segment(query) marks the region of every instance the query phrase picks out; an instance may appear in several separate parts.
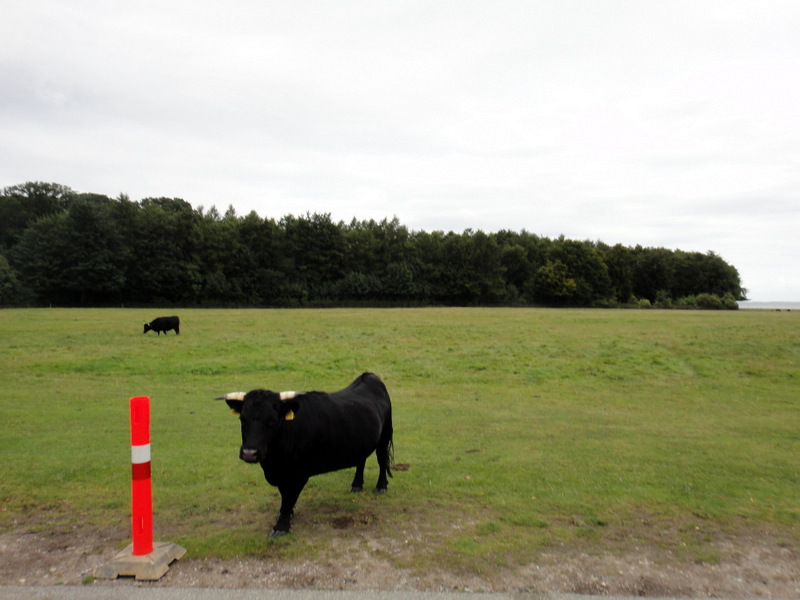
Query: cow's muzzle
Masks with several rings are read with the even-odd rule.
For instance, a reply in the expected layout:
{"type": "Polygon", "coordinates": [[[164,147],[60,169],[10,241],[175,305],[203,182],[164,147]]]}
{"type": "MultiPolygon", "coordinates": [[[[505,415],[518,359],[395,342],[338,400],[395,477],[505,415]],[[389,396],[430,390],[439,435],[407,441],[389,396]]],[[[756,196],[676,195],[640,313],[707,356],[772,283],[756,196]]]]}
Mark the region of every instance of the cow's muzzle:
{"type": "Polygon", "coordinates": [[[246,462],[251,463],[255,463],[259,462],[258,454],[258,450],[255,449],[241,448],[240,453],[240,459],[246,462]]]}

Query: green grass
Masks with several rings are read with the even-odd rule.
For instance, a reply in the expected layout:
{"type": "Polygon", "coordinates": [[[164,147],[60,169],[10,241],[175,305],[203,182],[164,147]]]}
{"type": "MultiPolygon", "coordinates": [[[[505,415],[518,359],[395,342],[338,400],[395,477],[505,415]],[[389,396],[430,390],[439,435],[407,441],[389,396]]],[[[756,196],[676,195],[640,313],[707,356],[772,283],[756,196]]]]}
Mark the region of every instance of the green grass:
{"type": "MultiPolygon", "coordinates": [[[[406,567],[488,568],[486,557],[513,564],[555,544],[612,550],[642,543],[661,545],[692,560],[714,562],[713,538],[767,528],[794,546],[800,539],[800,316],[794,313],[511,309],[287,310],[179,310],[182,335],[141,335],[141,323],[160,313],[134,309],[0,310],[0,422],[0,530],[102,530],[128,544],[130,491],[128,397],[151,396],[155,537],[185,545],[191,557],[253,555],[282,558],[325,554],[334,536],[374,535],[415,550],[391,558],[406,567]],[[222,392],[266,387],[277,390],[340,389],[366,369],[382,376],[394,401],[395,460],[409,469],[396,472],[386,496],[348,494],[351,471],[314,477],[299,500],[293,535],[274,543],[267,540],[279,503],[277,491],[264,482],[261,470],[238,461],[239,426],[224,405],[211,399],[222,392]]],[[[367,477],[371,485],[378,476],[375,460],[369,459],[367,477]]]]}

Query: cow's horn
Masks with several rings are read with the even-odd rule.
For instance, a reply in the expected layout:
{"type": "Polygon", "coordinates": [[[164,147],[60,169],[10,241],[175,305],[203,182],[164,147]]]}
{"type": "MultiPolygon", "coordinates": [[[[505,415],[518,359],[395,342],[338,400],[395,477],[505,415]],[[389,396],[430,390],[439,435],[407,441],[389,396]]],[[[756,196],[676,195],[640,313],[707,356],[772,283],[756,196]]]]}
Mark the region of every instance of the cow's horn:
{"type": "Polygon", "coordinates": [[[216,400],[228,400],[243,401],[246,394],[246,392],[234,392],[213,398],[216,400]]]}

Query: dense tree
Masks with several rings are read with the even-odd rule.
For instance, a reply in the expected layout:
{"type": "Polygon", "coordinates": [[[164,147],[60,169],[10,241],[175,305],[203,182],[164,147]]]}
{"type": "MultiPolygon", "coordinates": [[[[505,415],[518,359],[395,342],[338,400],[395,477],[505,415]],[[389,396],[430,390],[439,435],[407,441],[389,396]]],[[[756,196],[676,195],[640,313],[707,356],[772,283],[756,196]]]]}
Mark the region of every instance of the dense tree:
{"type": "Polygon", "coordinates": [[[443,266],[442,277],[445,287],[445,293],[450,303],[463,305],[478,304],[495,304],[503,298],[504,284],[502,277],[501,251],[495,240],[481,231],[475,232],[468,230],[461,234],[450,233],[443,239],[443,266]]]}
{"type": "Polygon", "coordinates": [[[632,295],[633,291],[633,279],[634,259],[633,250],[620,244],[610,247],[601,244],[599,247],[603,258],[603,262],[607,265],[609,278],[611,296],[618,302],[628,302],[632,295]]]}
{"type": "Polygon", "coordinates": [[[116,302],[120,300],[125,283],[124,267],[127,260],[128,249],[123,245],[121,236],[116,223],[111,217],[108,208],[110,200],[103,198],[80,198],[72,202],[68,210],[65,225],[68,238],[65,243],[64,276],[69,282],[64,289],[73,291],[76,300],[79,304],[116,302]]]}
{"type": "Polygon", "coordinates": [[[24,304],[26,299],[23,296],[23,287],[19,281],[16,273],[4,255],[0,254],[0,306],[11,306],[20,304],[24,304]]]}
{"type": "Polygon", "coordinates": [[[290,262],[284,251],[284,238],[282,232],[273,219],[261,219],[254,211],[239,220],[238,237],[242,251],[247,253],[247,257],[243,259],[244,263],[237,269],[247,272],[241,274],[242,279],[248,279],[252,288],[253,305],[285,305],[289,294],[288,266],[290,262]]]}
{"type": "Polygon", "coordinates": [[[213,214],[198,221],[196,225],[197,240],[195,252],[200,269],[204,276],[199,293],[204,302],[214,304],[250,304],[258,300],[249,292],[253,287],[247,275],[255,270],[255,262],[239,235],[237,220],[230,215],[218,220],[213,214]]]}
{"type": "Polygon", "coordinates": [[[53,215],[64,210],[75,194],[70,188],[58,184],[35,182],[30,182],[5,188],[0,196],[0,249],[7,249],[17,243],[25,229],[41,217],[53,215]]]}
{"type": "Polygon", "coordinates": [[[111,219],[107,206],[84,200],[75,200],[67,211],[41,218],[25,231],[20,241],[12,251],[12,257],[27,283],[38,296],[47,298],[52,302],[70,305],[79,304],[116,302],[120,297],[125,283],[124,266],[127,252],[115,222],[111,219]]]}
{"type": "Polygon", "coordinates": [[[429,232],[419,231],[409,239],[409,256],[408,261],[412,270],[416,284],[419,301],[424,304],[432,303],[437,304],[445,302],[447,293],[443,274],[445,266],[444,247],[444,233],[440,231],[429,232]]]}
{"type": "Polygon", "coordinates": [[[634,295],[640,299],[647,299],[653,304],[662,292],[669,294],[674,278],[675,263],[672,251],[662,248],[644,248],[637,246],[634,250],[634,261],[632,277],[632,287],[634,295]]]}
{"type": "Polygon", "coordinates": [[[737,270],[713,252],[701,253],[570,240],[563,237],[553,240],[522,231],[409,232],[397,218],[333,223],[330,214],[287,215],[278,221],[260,218],[254,211],[240,218],[231,205],[222,215],[215,207],[194,209],[180,198],[146,198],[137,202],[122,194],[115,200],[102,195],[77,193],[59,184],[30,183],[3,189],[0,204],[0,304],[124,304],[219,306],[313,306],[356,303],[360,305],[397,304],[487,305],[531,303],[558,306],[607,306],[629,303],[679,307],[734,308],[745,293],[737,270]]]}
{"type": "Polygon", "coordinates": [[[326,292],[331,289],[332,285],[344,276],[344,233],[341,226],[332,222],[330,214],[308,214],[303,217],[286,216],[280,222],[284,231],[286,256],[290,258],[287,264],[290,268],[288,276],[300,286],[297,291],[302,294],[294,300],[312,299],[316,301],[323,300],[326,292]]]}
{"type": "Polygon", "coordinates": [[[407,262],[392,262],[387,267],[383,278],[381,287],[383,296],[387,299],[393,301],[412,301],[417,294],[417,288],[414,279],[413,271],[407,262]]]}
{"type": "Polygon", "coordinates": [[[572,295],[564,298],[567,304],[579,306],[590,306],[594,303],[608,301],[611,291],[611,282],[608,272],[608,268],[594,245],[588,242],[580,242],[566,239],[562,236],[552,244],[548,252],[548,263],[555,265],[563,265],[566,269],[567,279],[575,283],[572,295]]]}
{"type": "Polygon", "coordinates": [[[500,259],[508,289],[509,299],[518,301],[532,277],[533,271],[533,267],[529,260],[525,248],[518,244],[502,246],[501,251],[501,255],[500,259]]]}
{"type": "Polygon", "coordinates": [[[554,261],[548,260],[536,270],[533,286],[533,296],[537,302],[547,305],[569,305],[574,303],[578,288],[574,278],[570,277],[567,265],[557,259],[554,261]]]}
{"type": "Polygon", "coordinates": [[[136,259],[129,267],[130,297],[134,302],[175,304],[180,303],[197,303],[201,298],[202,284],[201,267],[196,252],[199,244],[198,231],[200,218],[187,202],[180,199],[160,198],[147,198],[141,201],[141,208],[136,217],[133,233],[132,252],[136,259]]]}

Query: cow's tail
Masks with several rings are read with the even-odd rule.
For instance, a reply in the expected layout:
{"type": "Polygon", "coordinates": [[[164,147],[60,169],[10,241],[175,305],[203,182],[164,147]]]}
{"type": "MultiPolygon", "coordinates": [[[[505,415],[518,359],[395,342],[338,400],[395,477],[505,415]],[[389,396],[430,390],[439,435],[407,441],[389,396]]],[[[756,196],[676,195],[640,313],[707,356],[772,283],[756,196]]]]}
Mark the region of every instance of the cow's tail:
{"type": "Polygon", "coordinates": [[[386,457],[385,455],[386,463],[386,472],[389,477],[393,477],[392,470],[395,466],[394,458],[393,429],[391,413],[391,407],[390,409],[387,421],[384,426],[383,435],[382,433],[386,446],[386,457]]]}
{"type": "Polygon", "coordinates": [[[387,389],[385,385],[378,376],[372,373],[364,373],[360,378],[370,377],[374,379],[381,389],[386,401],[388,404],[388,414],[382,430],[379,446],[383,454],[382,459],[385,466],[388,477],[393,477],[392,470],[395,466],[394,457],[392,411],[391,400],[387,389]]]}
{"type": "Polygon", "coordinates": [[[393,477],[392,470],[395,466],[394,457],[394,452],[393,439],[389,439],[388,452],[387,474],[389,477],[393,477]]]}

